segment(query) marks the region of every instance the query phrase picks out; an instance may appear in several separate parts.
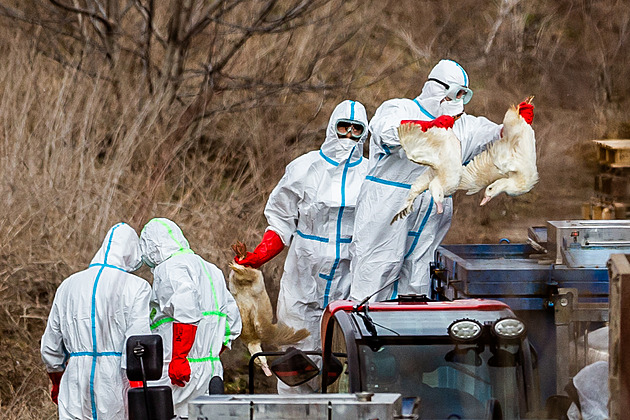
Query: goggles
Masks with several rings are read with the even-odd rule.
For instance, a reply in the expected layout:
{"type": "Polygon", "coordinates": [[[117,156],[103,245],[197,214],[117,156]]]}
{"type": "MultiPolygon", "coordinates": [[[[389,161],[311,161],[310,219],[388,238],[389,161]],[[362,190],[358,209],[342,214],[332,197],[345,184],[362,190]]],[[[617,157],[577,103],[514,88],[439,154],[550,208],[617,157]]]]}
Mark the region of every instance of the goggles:
{"type": "Polygon", "coordinates": [[[341,119],[337,121],[336,127],[336,131],[339,136],[346,136],[349,132],[352,138],[357,140],[361,138],[362,135],[365,130],[365,125],[355,120],[345,119],[341,119]]]}
{"type": "Polygon", "coordinates": [[[152,269],[155,268],[156,265],[147,257],[143,255],[142,254],[141,261],[150,268],[152,269]]]}
{"type": "Polygon", "coordinates": [[[433,81],[441,85],[447,89],[445,96],[451,100],[454,101],[462,100],[464,104],[467,104],[471,99],[473,95],[473,91],[467,87],[454,83],[450,85],[439,80],[434,78],[429,78],[428,81],[433,81]]]}

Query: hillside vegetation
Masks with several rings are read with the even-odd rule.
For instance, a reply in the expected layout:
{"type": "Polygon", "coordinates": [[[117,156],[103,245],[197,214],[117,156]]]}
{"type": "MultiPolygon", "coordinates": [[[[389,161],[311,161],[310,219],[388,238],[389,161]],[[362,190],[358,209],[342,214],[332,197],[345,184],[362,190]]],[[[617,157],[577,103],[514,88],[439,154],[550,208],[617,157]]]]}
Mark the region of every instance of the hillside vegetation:
{"type": "MultiPolygon", "coordinates": [[[[534,94],[540,182],[531,193],[517,198],[501,197],[479,209],[480,196],[456,195],[453,226],[445,241],[452,243],[496,242],[503,237],[523,241],[528,227],[556,219],[579,218],[581,202],[589,200],[596,163],[590,140],[598,138],[630,138],[630,47],[630,7],[626,1],[461,0],[429,1],[399,0],[265,0],[135,0],[0,0],[0,244],[0,417],[11,419],[54,418],[55,407],[50,401],[48,379],[39,357],[39,342],[57,286],[66,276],[87,266],[109,227],[123,220],[139,231],[151,217],[169,217],[181,226],[195,252],[225,270],[232,256],[230,244],[239,239],[254,247],[265,228],[263,205],[290,160],[322,144],[330,111],[343,99],[360,100],[371,115],[386,98],[418,96],[429,70],[441,58],[455,59],[468,71],[475,94],[465,111],[500,122],[508,106],[534,94]]],[[[246,391],[245,347],[238,345],[225,358],[228,392],[246,391]]],[[[263,268],[271,298],[275,304],[283,254],[263,268]]],[[[139,274],[150,281],[146,267],[139,274]]]]}

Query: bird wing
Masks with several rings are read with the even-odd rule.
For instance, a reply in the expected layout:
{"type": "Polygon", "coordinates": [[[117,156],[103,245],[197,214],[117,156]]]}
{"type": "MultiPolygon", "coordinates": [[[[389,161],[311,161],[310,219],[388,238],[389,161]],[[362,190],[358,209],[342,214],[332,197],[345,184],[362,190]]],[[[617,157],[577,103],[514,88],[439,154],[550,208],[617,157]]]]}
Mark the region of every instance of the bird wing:
{"type": "Polygon", "coordinates": [[[436,131],[436,138],[440,137],[441,147],[440,162],[437,167],[437,175],[441,182],[444,190],[444,195],[451,195],[457,190],[460,183],[463,170],[462,165],[462,153],[460,141],[451,129],[432,128],[428,131],[436,131]]]}
{"type": "Polygon", "coordinates": [[[469,163],[464,167],[459,188],[467,191],[467,194],[473,194],[484,188],[491,183],[500,178],[505,176],[505,172],[495,164],[490,148],[479,154],[469,163]]]}
{"type": "Polygon", "coordinates": [[[493,162],[498,171],[504,176],[508,176],[509,172],[518,172],[522,164],[518,151],[510,140],[511,139],[505,138],[506,141],[495,142],[492,146],[491,154],[493,162]]]}
{"type": "Polygon", "coordinates": [[[439,164],[440,149],[443,145],[440,141],[438,137],[433,134],[433,129],[423,132],[420,126],[413,124],[403,124],[399,126],[398,131],[400,142],[408,158],[412,161],[416,163],[433,167],[439,164]]]}

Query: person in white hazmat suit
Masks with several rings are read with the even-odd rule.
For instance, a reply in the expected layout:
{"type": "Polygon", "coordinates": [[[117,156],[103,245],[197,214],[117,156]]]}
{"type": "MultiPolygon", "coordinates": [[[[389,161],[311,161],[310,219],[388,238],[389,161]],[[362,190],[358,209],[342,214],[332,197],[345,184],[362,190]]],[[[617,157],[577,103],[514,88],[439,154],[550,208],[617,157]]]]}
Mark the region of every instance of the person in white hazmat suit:
{"type": "Polygon", "coordinates": [[[216,377],[223,379],[223,367],[219,356],[225,348],[231,348],[231,344],[240,334],[242,326],[240,314],[235,300],[228,290],[222,270],[194,253],[179,227],[173,221],[163,218],[154,218],[145,225],[140,236],[140,245],[143,261],[151,268],[153,275],[153,292],[151,302],[151,330],[162,337],[164,348],[164,364],[162,378],[151,385],[169,385],[172,389],[175,414],[185,418],[188,414],[188,402],[201,395],[208,394],[210,381],[216,377]]]}
{"type": "MultiPolygon", "coordinates": [[[[494,123],[485,118],[464,114],[464,106],[472,96],[468,75],[459,64],[451,60],[441,60],[431,71],[420,95],[414,99],[392,99],[385,102],[377,109],[369,125],[372,136],[370,146],[370,169],[358,197],[356,212],[355,228],[351,249],[352,257],[351,270],[352,274],[351,299],[361,300],[383,288],[371,299],[378,301],[396,298],[400,294],[430,294],[429,266],[435,251],[450,227],[453,210],[452,197],[446,197],[443,203],[443,213],[439,214],[430,194],[427,190],[415,199],[413,212],[403,219],[390,224],[393,217],[401,208],[414,181],[427,167],[409,160],[400,144],[397,130],[403,120],[412,120],[425,130],[433,126],[451,127],[461,143],[463,163],[467,162],[483,150],[487,144],[500,138],[502,126],[494,123]]],[[[533,118],[533,106],[521,103],[519,108],[522,116],[533,118]]]]}
{"type": "MultiPolygon", "coordinates": [[[[349,265],[349,247],[353,233],[355,205],[360,186],[367,172],[367,160],[363,158],[363,145],[368,135],[366,110],[360,102],[345,100],[336,106],[329,120],[325,140],[319,150],[306,153],[288,164],[284,175],[270,195],[264,213],[268,222],[268,226],[260,244],[243,259],[235,258],[236,263],[257,268],[281,252],[285,246],[289,247],[281,280],[277,308],[277,320],[297,329],[306,328],[311,335],[294,347],[304,350],[320,350],[320,321],[324,308],[333,300],[347,298],[350,286],[349,265]]],[[[317,378],[306,384],[292,388],[278,381],[278,393],[309,393],[317,389],[317,378]]]]}
{"type": "Polygon", "coordinates": [[[609,382],[609,365],[608,361],[598,361],[584,367],[573,377],[572,382],[577,394],[577,400],[572,402],[567,412],[567,418],[570,420],[599,420],[611,418],[609,416],[608,404],[610,399],[609,382]]]}
{"type": "Polygon", "coordinates": [[[59,419],[90,419],[99,420],[127,418],[127,392],[130,386],[126,374],[125,346],[128,336],[150,334],[148,317],[151,288],[147,281],[130,273],[142,265],[137,233],[128,224],[120,223],[110,228],[101,246],[87,269],[74,274],[63,281],[56,292],[45,331],[41,340],[41,356],[53,383],[51,397],[58,405],[59,419]]]}

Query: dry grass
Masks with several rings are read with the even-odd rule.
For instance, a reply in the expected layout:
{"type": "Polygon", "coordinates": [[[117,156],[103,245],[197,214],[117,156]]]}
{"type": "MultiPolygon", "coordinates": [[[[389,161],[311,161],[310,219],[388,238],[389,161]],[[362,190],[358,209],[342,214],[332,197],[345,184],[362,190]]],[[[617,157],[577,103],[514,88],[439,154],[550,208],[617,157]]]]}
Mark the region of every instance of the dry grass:
{"type": "MultiPolygon", "coordinates": [[[[299,82],[314,51],[331,50],[330,54],[318,62],[308,83],[323,82],[337,87],[301,92],[297,89],[257,90],[238,89],[214,93],[201,122],[179,130],[199,76],[190,77],[175,102],[169,88],[148,94],[137,63],[123,56],[113,68],[103,60],[89,61],[91,75],[60,64],[41,53],[37,45],[56,45],[50,34],[14,36],[14,20],[2,20],[0,82],[0,215],[0,417],[11,419],[53,418],[55,409],[48,397],[48,380],[39,357],[39,342],[56,287],[66,276],[87,266],[109,226],[125,220],[138,230],[153,216],[169,217],[179,223],[195,251],[225,270],[232,254],[229,245],[238,239],[254,246],[266,225],[262,213],[266,199],[290,159],[320,146],[329,114],[337,102],[348,97],[363,101],[370,115],[387,98],[416,96],[429,69],[441,57],[451,57],[465,64],[476,95],[466,112],[500,121],[507,106],[534,93],[541,182],[531,193],[518,198],[499,197],[480,210],[477,197],[457,195],[455,217],[446,242],[495,242],[504,236],[514,241],[524,240],[527,228],[554,219],[579,218],[581,203],[590,197],[595,154],[588,146],[589,139],[619,136],[630,125],[627,114],[630,83],[624,75],[630,63],[627,28],[630,19],[619,2],[603,1],[591,7],[573,7],[573,1],[519,3],[495,26],[500,13],[495,2],[467,1],[423,2],[422,13],[408,13],[418,8],[415,2],[344,2],[344,22],[362,33],[337,47],[334,42],[349,35],[338,19],[248,42],[226,71],[268,75],[270,81],[299,82]],[[593,21],[601,22],[596,31],[590,26],[593,21]],[[595,35],[585,36],[587,26],[595,35]],[[254,98],[250,106],[241,105],[254,98]]],[[[245,392],[245,349],[239,345],[225,357],[228,391],[245,392]]],[[[264,267],[270,298],[275,303],[284,254],[264,267]]],[[[196,48],[191,47],[190,58],[200,61],[213,33],[204,33],[196,48]]],[[[261,380],[261,389],[274,385],[261,380]]],[[[247,14],[240,11],[237,18],[246,20],[247,14]]],[[[139,273],[149,280],[146,268],[139,273]]]]}

